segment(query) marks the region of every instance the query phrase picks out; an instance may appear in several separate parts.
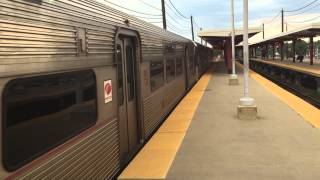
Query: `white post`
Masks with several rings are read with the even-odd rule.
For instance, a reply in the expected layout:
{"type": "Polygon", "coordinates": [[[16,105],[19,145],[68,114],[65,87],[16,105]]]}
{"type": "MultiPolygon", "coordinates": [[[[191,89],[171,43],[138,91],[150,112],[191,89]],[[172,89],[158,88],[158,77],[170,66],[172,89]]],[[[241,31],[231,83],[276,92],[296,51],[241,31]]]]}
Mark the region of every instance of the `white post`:
{"type": "Polygon", "coordinates": [[[248,44],[248,0],[243,0],[243,34],[243,52],[244,70],[244,97],[240,99],[240,105],[253,105],[254,103],[254,99],[249,97],[249,58],[248,53],[249,49],[248,44]]]}
{"type": "Polygon", "coordinates": [[[238,107],[238,117],[239,119],[252,120],[257,118],[257,107],[254,103],[254,99],[250,97],[249,96],[249,60],[248,53],[249,49],[248,44],[248,0],[243,0],[243,26],[244,30],[243,39],[243,51],[244,71],[244,97],[240,99],[240,103],[238,107]]]}
{"type": "Polygon", "coordinates": [[[234,0],[231,0],[231,18],[232,30],[231,34],[232,48],[232,73],[229,80],[229,85],[238,85],[239,81],[238,83],[238,77],[235,70],[235,33],[234,16],[234,0]]]}
{"type": "Polygon", "coordinates": [[[232,30],[232,73],[234,76],[236,72],[235,71],[235,32],[234,17],[234,0],[231,0],[231,8],[232,16],[231,14],[232,30]]]}

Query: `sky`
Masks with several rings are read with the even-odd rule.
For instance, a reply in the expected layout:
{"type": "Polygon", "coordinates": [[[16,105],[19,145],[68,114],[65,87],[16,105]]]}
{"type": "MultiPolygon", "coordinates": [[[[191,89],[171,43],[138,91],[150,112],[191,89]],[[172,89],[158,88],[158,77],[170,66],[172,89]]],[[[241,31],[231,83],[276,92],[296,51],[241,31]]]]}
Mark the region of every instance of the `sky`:
{"type": "MultiPolygon", "coordinates": [[[[175,6],[186,18],[179,15],[171,5],[169,0],[165,0],[166,4],[166,9],[169,14],[167,17],[169,31],[171,31],[191,39],[190,20],[188,18],[192,15],[196,23],[194,30],[198,33],[200,26],[204,29],[215,29],[230,28],[231,26],[230,20],[231,0],[170,0],[175,6]]],[[[320,9],[320,0],[249,0],[249,26],[256,27],[261,27],[265,22],[266,36],[273,34],[272,32],[276,29],[280,29],[280,16],[274,19],[273,18],[280,12],[282,8],[286,11],[292,11],[309,4],[314,1],[314,3],[306,8],[298,11],[285,13],[285,21],[288,25],[289,30],[296,28],[302,25],[301,21],[312,19],[315,19],[309,22],[320,22],[320,9]]],[[[96,0],[123,11],[137,16],[162,28],[161,11],[161,0],[96,0]],[[110,3],[110,2],[135,11],[140,12],[137,13],[118,7],[110,3]],[[150,15],[138,14],[142,12],[150,15]]],[[[235,0],[235,21],[237,27],[242,27],[242,16],[243,0],[235,0]]],[[[195,39],[199,41],[199,38],[195,39]]]]}

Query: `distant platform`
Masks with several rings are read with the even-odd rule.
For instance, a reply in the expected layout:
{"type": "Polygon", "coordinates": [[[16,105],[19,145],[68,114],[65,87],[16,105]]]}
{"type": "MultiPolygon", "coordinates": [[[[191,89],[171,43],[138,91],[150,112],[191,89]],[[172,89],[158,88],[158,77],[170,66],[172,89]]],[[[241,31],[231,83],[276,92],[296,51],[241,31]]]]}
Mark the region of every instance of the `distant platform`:
{"type": "Polygon", "coordinates": [[[256,58],[250,58],[250,60],[255,61],[261,62],[274,65],[288,69],[308,74],[315,76],[320,77],[320,60],[314,60],[314,64],[312,65],[309,64],[309,60],[307,59],[300,63],[297,59],[295,63],[291,60],[293,59],[286,59],[282,61],[278,59],[272,60],[274,59],[268,59],[268,60],[256,58]]]}
{"type": "Polygon", "coordinates": [[[225,68],[222,62],[214,63],[213,69],[204,76],[195,87],[181,102],[148,143],[134,159],[118,178],[121,179],[139,179],[208,180],[236,180],[277,179],[281,180],[304,179],[320,179],[320,132],[318,128],[320,128],[320,110],[316,108],[257,74],[251,71],[250,86],[250,93],[255,100],[258,107],[258,120],[250,121],[237,120],[236,109],[243,90],[242,73],[239,74],[240,86],[228,86],[229,75],[225,73],[225,68]]]}

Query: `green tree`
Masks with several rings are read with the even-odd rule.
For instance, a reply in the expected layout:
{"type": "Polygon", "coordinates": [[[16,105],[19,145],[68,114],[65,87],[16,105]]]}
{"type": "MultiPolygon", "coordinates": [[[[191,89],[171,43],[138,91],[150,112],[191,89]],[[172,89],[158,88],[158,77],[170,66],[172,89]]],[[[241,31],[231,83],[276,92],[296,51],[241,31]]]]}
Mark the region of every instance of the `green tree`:
{"type": "Polygon", "coordinates": [[[301,55],[305,56],[308,50],[308,43],[304,42],[306,41],[301,40],[297,40],[296,43],[296,53],[297,55],[301,55]]]}
{"type": "Polygon", "coordinates": [[[214,49],[213,52],[213,56],[216,57],[220,55],[222,55],[222,50],[214,49]]]}

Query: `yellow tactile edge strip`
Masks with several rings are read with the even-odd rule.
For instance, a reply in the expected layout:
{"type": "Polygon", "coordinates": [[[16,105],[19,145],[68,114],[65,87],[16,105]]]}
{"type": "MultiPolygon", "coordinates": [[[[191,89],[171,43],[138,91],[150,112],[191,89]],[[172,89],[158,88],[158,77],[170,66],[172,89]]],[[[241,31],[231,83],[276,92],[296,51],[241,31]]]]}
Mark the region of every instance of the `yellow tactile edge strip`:
{"type": "MultiPolygon", "coordinates": [[[[260,84],[275,95],[281,100],[294,110],[296,112],[302,116],[307,122],[311,123],[311,125],[317,128],[320,128],[320,110],[315,107],[297,96],[291,93],[277,85],[271,81],[267,79],[255,72],[250,70],[250,77],[257,81],[260,84]]],[[[242,65],[238,63],[237,64],[242,67],[242,65]]]]}
{"type": "Polygon", "coordinates": [[[188,129],[195,112],[207,86],[212,76],[210,69],[206,74],[204,74],[192,89],[182,100],[173,111],[158,130],[149,141],[121,174],[118,178],[118,180],[139,179],[165,179],[178,150],[183,140],[188,129]]]}

